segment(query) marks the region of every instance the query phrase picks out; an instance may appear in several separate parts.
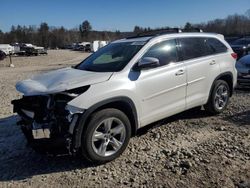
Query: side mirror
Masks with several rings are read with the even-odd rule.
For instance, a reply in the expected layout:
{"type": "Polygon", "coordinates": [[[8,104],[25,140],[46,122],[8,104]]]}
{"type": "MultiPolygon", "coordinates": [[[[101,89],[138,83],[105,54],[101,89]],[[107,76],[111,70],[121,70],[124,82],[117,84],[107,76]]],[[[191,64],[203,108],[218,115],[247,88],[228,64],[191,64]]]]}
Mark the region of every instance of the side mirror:
{"type": "Polygon", "coordinates": [[[138,69],[142,69],[153,68],[158,67],[160,65],[159,60],[159,59],[152,57],[145,57],[141,59],[140,59],[137,66],[138,69]]]}

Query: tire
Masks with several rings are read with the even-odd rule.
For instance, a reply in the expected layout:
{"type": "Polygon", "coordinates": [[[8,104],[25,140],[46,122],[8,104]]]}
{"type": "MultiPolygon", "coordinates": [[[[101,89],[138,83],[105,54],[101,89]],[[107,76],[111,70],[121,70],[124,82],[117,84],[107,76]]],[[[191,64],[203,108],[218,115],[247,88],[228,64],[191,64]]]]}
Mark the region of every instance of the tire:
{"type": "Polygon", "coordinates": [[[121,155],[126,148],[129,142],[131,135],[131,126],[130,122],[128,118],[121,110],[115,109],[110,108],[108,109],[104,109],[97,112],[92,115],[88,124],[82,134],[82,141],[81,148],[83,156],[90,161],[97,163],[103,163],[114,160],[116,158],[121,155]]]}
{"type": "Polygon", "coordinates": [[[224,111],[227,106],[229,101],[230,91],[228,84],[223,80],[216,80],[213,87],[208,101],[206,105],[204,105],[205,110],[209,113],[209,114],[214,115],[218,114],[224,111]]]}

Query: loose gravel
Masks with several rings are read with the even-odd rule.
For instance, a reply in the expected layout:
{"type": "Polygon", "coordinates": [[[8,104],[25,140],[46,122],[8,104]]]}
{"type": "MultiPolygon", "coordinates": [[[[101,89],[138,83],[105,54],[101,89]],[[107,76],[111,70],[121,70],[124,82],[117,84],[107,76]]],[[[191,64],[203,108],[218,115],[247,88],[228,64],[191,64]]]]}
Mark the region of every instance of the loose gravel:
{"type": "Polygon", "coordinates": [[[208,116],[204,110],[194,109],[157,122],[139,130],[137,136],[132,138],[126,151],[117,159],[107,164],[96,166],[87,162],[81,158],[67,155],[61,156],[47,156],[35,153],[32,149],[28,148],[19,127],[15,124],[19,117],[12,113],[12,108],[10,101],[21,96],[15,90],[15,83],[38,73],[79,63],[81,59],[86,58],[88,54],[63,50],[49,51],[48,56],[28,57],[13,57],[15,68],[7,67],[8,59],[0,63],[0,146],[0,187],[250,187],[250,89],[238,89],[230,100],[230,104],[225,112],[216,116],[208,116]]]}

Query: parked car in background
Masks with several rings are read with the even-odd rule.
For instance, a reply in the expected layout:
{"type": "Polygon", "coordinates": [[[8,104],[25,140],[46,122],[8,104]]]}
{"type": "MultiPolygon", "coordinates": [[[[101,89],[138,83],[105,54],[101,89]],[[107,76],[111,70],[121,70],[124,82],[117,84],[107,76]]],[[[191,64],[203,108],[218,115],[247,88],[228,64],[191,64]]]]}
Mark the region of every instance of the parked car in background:
{"type": "Polygon", "coordinates": [[[237,53],[238,57],[239,58],[250,53],[250,37],[243,37],[245,38],[241,38],[236,40],[231,43],[231,46],[235,53],[237,53]]]}
{"type": "Polygon", "coordinates": [[[89,51],[89,47],[91,43],[89,42],[80,42],[82,43],[78,43],[74,45],[73,50],[78,51],[85,51],[83,52],[89,51]]]}
{"type": "Polygon", "coordinates": [[[231,37],[228,36],[224,38],[226,39],[225,40],[230,44],[237,40],[241,38],[241,36],[229,36],[231,37]]]}
{"type": "Polygon", "coordinates": [[[250,86],[250,55],[247,55],[243,57],[238,60],[236,64],[236,68],[238,72],[238,85],[246,85],[250,86]]]}
{"type": "Polygon", "coordinates": [[[14,47],[8,44],[0,44],[0,50],[4,52],[6,56],[7,55],[10,55],[14,53],[14,47]]]}
{"type": "Polygon", "coordinates": [[[86,44],[85,48],[85,52],[91,52],[91,44],[86,44]]]}
{"type": "Polygon", "coordinates": [[[47,54],[47,50],[43,47],[36,46],[32,44],[21,44],[20,47],[20,52],[18,53],[22,53],[19,55],[23,55],[21,54],[29,56],[34,55],[36,56],[41,54],[45,54],[45,55],[47,54]]]}
{"type": "Polygon", "coordinates": [[[62,47],[62,49],[73,49],[75,44],[74,43],[72,44],[68,44],[62,47]]]}
{"type": "Polygon", "coordinates": [[[1,50],[0,51],[0,60],[2,60],[6,58],[6,54],[1,50]]]}

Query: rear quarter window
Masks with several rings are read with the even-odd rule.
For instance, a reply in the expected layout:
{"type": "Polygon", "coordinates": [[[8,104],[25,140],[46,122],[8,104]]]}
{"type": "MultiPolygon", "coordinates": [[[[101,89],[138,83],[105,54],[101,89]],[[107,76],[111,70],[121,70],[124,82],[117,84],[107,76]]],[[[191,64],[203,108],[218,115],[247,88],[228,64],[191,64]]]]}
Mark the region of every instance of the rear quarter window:
{"type": "Polygon", "coordinates": [[[215,54],[227,52],[228,49],[227,48],[222,42],[217,39],[213,38],[207,38],[206,44],[207,44],[209,48],[212,48],[210,49],[214,52],[212,53],[215,54]]]}
{"type": "Polygon", "coordinates": [[[228,49],[227,48],[224,44],[217,39],[213,38],[199,37],[189,37],[187,38],[180,38],[179,40],[181,48],[180,48],[183,60],[187,60],[202,57],[212,55],[220,53],[227,52],[228,49]]]}

